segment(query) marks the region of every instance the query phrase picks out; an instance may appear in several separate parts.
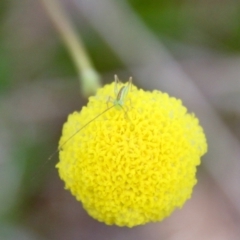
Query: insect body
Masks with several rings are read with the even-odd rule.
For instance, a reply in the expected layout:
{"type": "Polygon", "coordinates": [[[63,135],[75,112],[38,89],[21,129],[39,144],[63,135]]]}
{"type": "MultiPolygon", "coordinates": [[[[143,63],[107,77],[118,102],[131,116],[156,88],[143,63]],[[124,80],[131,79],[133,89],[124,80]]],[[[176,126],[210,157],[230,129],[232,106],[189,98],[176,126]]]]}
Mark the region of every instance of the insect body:
{"type": "Polygon", "coordinates": [[[129,91],[129,89],[131,86],[132,82],[132,78],[130,77],[129,81],[127,86],[120,87],[122,88],[118,91],[117,86],[117,85],[119,81],[118,77],[115,74],[115,89],[116,99],[114,101],[114,105],[116,106],[120,105],[118,106],[123,106],[125,99],[129,91]]]}
{"type": "Polygon", "coordinates": [[[114,90],[116,97],[116,99],[113,99],[111,100],[111,97],[109,97],[107,103],[111,101],[113,103],[113,106],[111,107],[119,107],[123,109],[124,110],[123,106],[126,98],[128,94],[129,90],[132,85],[132,78],[130,77],[127,85],[126,86],[122,86],[119,91],[117,87],[119,82],[120,82],[117,76],[115,74],[115,85],[114,90]]]}

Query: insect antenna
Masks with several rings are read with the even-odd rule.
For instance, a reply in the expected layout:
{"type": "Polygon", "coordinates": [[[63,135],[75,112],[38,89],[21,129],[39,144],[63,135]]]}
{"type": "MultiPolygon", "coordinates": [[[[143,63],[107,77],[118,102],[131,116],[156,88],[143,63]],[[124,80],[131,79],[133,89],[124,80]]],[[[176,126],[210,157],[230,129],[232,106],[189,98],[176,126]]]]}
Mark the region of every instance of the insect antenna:
{"type": "Polygon", "coordinates": [[[54,156],[54,155],[58,153],[65,144],[70,140],[78,133],[88,125],[102,115],[106,112],[110,110],[112,108],[116,106],[114,105],[112,105],[112,106],[106,109],[95,117],[85,124],[79,129],[74,133],[64,142],[50,155],[47,162],[51,160],[54,156]]]}
{"type": "MultiPolygon", "coordinates": [[[[113,108],[114,107],[116,106],[114,105],[110,106],[110,107],[106,109],[95,117],[85,124],[74,133],[64,142],[53,152],[43,164],[38,171],[39,174],[43,168],[44,170],[44,168],[52,159],[61,149],[66,143],[70,140],[78,133],[92,122],[102,115],[106,112],[113,108]]],[[[36,175],[34,175],[31,179],[31,181],[36,178],[36,175]]]]}

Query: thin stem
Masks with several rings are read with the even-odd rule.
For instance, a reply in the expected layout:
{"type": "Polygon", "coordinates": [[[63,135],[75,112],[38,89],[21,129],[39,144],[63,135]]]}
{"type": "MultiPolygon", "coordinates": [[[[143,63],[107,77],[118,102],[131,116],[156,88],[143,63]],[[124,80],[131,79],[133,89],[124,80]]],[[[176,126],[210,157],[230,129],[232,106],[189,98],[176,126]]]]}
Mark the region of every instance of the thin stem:
{"type": "Polygon", "coordinates": [[[43,4],[45,7],[55,26],[58,30],[70,53],[76,66],[79,75],[82,82],[79,84],[82,85],[82,91],[84,95],[89,95],[90,92],[95,92],[96,88],[98,88],[100,84],[100,78],[97,72],[94,68],[85,48],[85,47],[81,39],[79,33],[77,36],[76,32],[77,32],[75,28],[58,0],[42,0],[43,4]]]}

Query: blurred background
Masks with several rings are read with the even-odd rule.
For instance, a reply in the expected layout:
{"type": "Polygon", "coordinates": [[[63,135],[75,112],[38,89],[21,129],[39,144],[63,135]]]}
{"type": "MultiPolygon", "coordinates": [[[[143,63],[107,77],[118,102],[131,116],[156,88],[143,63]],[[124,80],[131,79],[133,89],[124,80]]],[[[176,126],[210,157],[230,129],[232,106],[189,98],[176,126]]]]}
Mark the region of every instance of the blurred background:
{"type": "Polygon", "coordinates": [[[181,210],[176,210],[173,215],[159,223],[152,223],[130,229],[104,225],[90,218],[79,203],[65,190],[55,168],[58,159],[57,155],[47,162],[48,157],[56,150],[61,132],[61,128],[69,113],[80,109],[88,100],[82,94],[77,70],[67,49],[41,0],[37,1],[25,0],[20,1],[8,0],[1,0],[0,5],[0,185],[0,239],[7,240],[49,239],[114,240],[146,239],[150,240],[195,239],[240,239],[239,227],[240,223],[240,66],[240,2],[236,0],[185,0],[158,1],[130,0],[126,1],[108,0],[60,0],[75,27],[76,33],[80,34],[93,64],[101,77],[102,84],[112,81],[115,73],[124,81],[133,76],[134,84],[147,90],[157,89],[182,99],[184,104],[198,116],[207,136],[210,151],[202,159],[203,164],[198,169],[198,183],[194,190],[193,196],[181,210]]]}

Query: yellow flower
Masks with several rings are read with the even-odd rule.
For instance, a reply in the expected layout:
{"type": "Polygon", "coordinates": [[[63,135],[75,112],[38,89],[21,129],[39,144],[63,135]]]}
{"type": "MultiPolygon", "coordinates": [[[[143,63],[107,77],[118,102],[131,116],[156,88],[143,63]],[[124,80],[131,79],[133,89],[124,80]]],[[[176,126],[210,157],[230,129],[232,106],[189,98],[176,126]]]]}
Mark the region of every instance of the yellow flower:
{"type": "MultiPolygon", "coordinates": [[[[124,100],[123,108],[114,107],[107,111],[89,124],[80,131],[78,130],[114,103],[106,101],[109,97],[117,99],[114,93],[115,82],[100,88],[95,97],[90,97],[88,105],[80,111],[69,115],[67,122],[64,124],[62,136],[59,143],[60,151],[60,160],[57,166],[60,177],[65,183],[65,188],[70,190],[77,200],[81,201],[87,212],[94,218],[109,225],[115,224],[119,226],[126,226],[131,227],[151,222],[159,221],[170,215],[175,208],[181,208],[187,199],[191,197],[193,187],[196,183],[196,168],[200,163],[200,157],[207,152],[206,138],[197,118],[192,114],[187,113],[187,109],[182,105],[182,101],[159,91],[151,92],[137,89],[133,84],[124,100]],[[78,133],[71,137],[76,132],[78,133]]],[[[123,86],[127,84],[119,84],[123,86]]]]}

